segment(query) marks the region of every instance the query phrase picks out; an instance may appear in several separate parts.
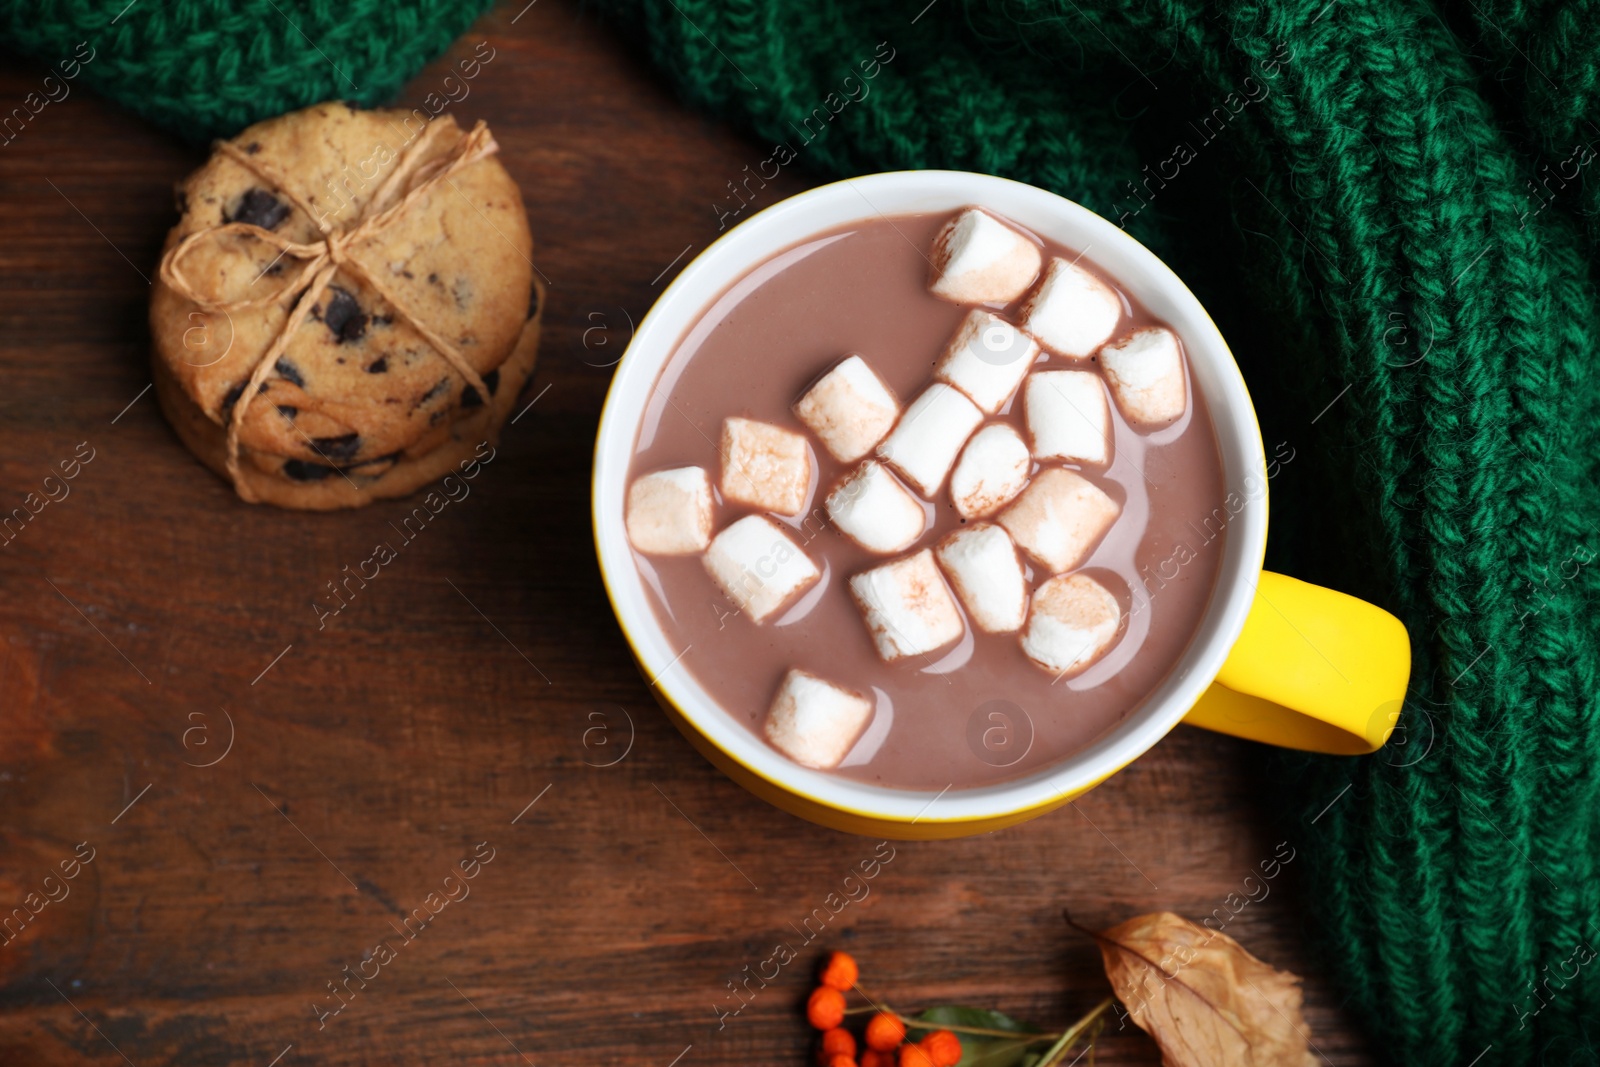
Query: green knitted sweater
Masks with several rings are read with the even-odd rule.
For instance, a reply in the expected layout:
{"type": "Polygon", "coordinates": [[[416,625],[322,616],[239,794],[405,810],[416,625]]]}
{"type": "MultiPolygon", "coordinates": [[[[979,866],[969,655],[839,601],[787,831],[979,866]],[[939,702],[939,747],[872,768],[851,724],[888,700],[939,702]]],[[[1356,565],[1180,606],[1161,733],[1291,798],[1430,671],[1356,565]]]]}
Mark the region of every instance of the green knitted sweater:
{"type": "MultiPolygon", "coordinates": [[[[750,166],[708,194],[708,223],[741,206],[784,143],[821,175],[933,166],[992,171],[1058,191],[1121,223],[1188,279],[1229,337],[1255,396],[1268,446],[1294,450],[1273,486],[1272,566],[1382,603],[1405,619],[1414,639],[1415,677],[1397,741],[1369,759],[1285,757],[1279,767],[1290,839],[1307,860],[1308,929],[1325,947],[1351,1007],[1388,1059],[1405,1064],[1595,1063],[1600,1014],[1597,848],[1597,632],[1600,394],[1593,259],[1600,232],[1600,182],[1589,168],[1599,145],[1600,0],[1473,0],[1462,6],[1405,0],[602,0],[691,103],[729,117],[754,135],[750,166]]],[[[184,133],[211,134],[330,95],[376,101],[462,27],[473,10],[434,0],[396,4],[266,0],[153,3],[148,21],[114,20],[87,1],[0,2],[0,34],[47,61],[69,53],[88,26],[103,51],[84,76],[127,105],[184,133]],[[294,34],[320,41],[321,58],[294,34]]]]}
{"type": "Polygon", "coordinates": [[[202,141],[232,133],[256,121],[332,98],[373,106],[387,101],[425,64],[440,54],[490,4],[490,0],[346,0],[0,0],[0,43],[50,65],[59,83],[44,86],[44,96],[62,96],[61,81],[86,84],[188,140],[202,141]]]}

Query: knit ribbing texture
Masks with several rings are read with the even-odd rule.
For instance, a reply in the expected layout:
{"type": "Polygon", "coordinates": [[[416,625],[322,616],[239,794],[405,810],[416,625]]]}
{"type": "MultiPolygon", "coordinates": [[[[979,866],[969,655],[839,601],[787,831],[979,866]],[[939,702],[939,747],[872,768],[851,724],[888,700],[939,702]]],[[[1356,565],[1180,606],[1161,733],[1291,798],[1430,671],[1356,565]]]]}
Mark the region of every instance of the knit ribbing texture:
{"type": "Polygon", "coordinates": [[[0,0],[0,38],[8,47],[52,66],[77,59],[82,65],[67,67],[84,84],[187,140],[202,141],[231,134],[259,120],[334,98],[372,107],[387,101],[428,62],[437,56],[489,5],[489,0],[139,0],[0,0]]]}
{"type": "MultiPolygon", "coordinates": [[[[1400,1064],[1593,1063],[1600,998],[1595,766],[1600,648],[1593,608],[1600,585],[1600,396],[1594,263],[1600,197],[1600,2],[1486,0],[1447,9],[1422,0],[681,0],[606,0],[687,100],[733,119],[762,141],[789,144],[811,170],[832,175],[942,166],[999,173],[1057,191],[1120,223],[1174,265],[1221,323],[1252,387],[1270,452],[1282,441],[1294,456],[1274,483],[1272,566],[1373,600],[1400,614],[1413,635],[1414,675],[1401,730],[1386,750],[1365,759],[1286,756],[1278,764],[1287,835],[1307,858],[1307,928],[1324,947],[1350,1007],[1383,1058],[1400,1064]],[[894,57],[864,89],[856,65],[883,42],[894,57]]],[[[753,188],[744,171],[718,206],[713,215],[753,188]]]]}

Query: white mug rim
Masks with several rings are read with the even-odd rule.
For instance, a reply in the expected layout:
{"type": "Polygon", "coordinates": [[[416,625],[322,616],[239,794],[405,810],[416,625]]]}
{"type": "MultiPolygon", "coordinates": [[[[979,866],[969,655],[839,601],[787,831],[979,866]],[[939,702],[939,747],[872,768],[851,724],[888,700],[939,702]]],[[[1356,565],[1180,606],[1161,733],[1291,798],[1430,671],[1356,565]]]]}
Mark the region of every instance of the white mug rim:
{"type": "Polygon", "coordinates": [[[1159,258],[1123,230],[1071,200],[1023,183],[972,172],[923,170],[881,173],[836,181],[787,198],[735,225],[700,253],[669,285],[639,324],[615,369],[597,430],[592,488],[592,522],[601,574],[619,624],[649,682],[707,741],[746,769],[780,789],[842,812],[901,823],[956,823],[999,818],[1059,803],[1097,784],[1148,751],[1182,719],[1217,675],[1244,626],[1264,556],[1268,514],[1266,458],[1248,389],[1222,336],[1196,297],[1159,258]],[[687,670],[675,669],[680,653],[667,641],[626,538],[622,515],[627,475],[643,411],[664,364],[701,313],[732,283],[772,256],[815,235],[879,217],[954,210],[969,205],[985,206],[1052,240],[1080,251],[1183,337],[1193,375],[1207,398],[1222,455],[1225,485],[1232,494],[1252,475],[1260,480],[1261,492],[1244,494],[1242,508],[1229,519],[1216,586],[1201,625],[1174,669],[1137,710],[1089,746],[1019,778],[985,786],[939,791],[881,787],[798,766],[724,712],[687,670]]]}

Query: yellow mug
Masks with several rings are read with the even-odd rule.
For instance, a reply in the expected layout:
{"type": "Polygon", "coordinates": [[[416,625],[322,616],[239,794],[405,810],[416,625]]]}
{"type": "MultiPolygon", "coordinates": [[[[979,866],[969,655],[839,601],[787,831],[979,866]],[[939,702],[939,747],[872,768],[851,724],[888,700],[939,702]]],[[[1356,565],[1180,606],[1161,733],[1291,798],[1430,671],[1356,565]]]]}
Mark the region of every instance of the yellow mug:
{"type": "Polygon", "coordinates": [[[1079,205],[1034,187],[982,174],[913,170],[846,179],[785,200],[741,223],[703,251],[671,284],[641,323],[614,375],[597,434],[592,491],[593,528],[602,576],[618,620],[654,696],[685,736],[714,764],[752,792],[791,813],[842,831],[899,838],[942,838],[990,831],[1040,815],[1079,796],[1144,753],[1180,721],[1280,746],[1344,755],[1372,752],[1384,744],[1398,719],[1409,677],[1410,649],[1406,630],[1393,615],[1353,597],[1262,570],[1267,532],[1269,465],[1248,390],[1220,333],[1193,294],[1160,259],[1120,229],[1079,205]],[[982,204],[1046,238],[1083,251],[1185,340],[1192,375],[1209,403],[1223,462],[1229,517],[1216,589],[1194,638],[1168,677],[1118,725],[1088,747],[1014,781],[937,793],[875,786],[795,765],[722,710],[682,663],[659,623],[624,530],[623,512],[629,466],[639,429],[652,405],[659,406],[658,378],[682,338],[715,297],[772,256],[822,232],[901,213],[944,213],[982,204]]]}

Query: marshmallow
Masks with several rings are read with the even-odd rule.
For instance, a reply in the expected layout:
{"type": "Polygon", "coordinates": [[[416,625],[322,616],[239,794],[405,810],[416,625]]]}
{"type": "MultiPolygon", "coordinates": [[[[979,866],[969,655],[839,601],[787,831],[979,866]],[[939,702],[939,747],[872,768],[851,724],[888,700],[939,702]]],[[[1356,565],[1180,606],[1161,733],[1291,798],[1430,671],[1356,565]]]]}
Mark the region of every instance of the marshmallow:
{"type": "Polygon", "coordinates": [[[803,436],[774,425],[744,418],[731,417],[724,419],[721,440],[722,468],[720,486],[723,498],[788,516],[797,515],[805,506],[811,482],[812,466],[809,447],[803,436]]]}
{"type": "Polygon", "coordinates": [[[981,303],[1008,304],[1022,294],[1038,274],[1042,258],[1039,247],[1023,235],[987,213],[970,207],[950,220],[935,237],[931,252],[932,278],[929,290],[939,298],[956,303],[976,304],[981,303]]]}
{"type": "Polygon", "coordinates": [[[855,575],[848,584],[883,660],[892,662],[904,657],[932,652],[961,638],[965,628],[958,610],[928,548],[917,553],[855,575]]]}
{"type": "Polygon", "coordinates": [[[1013,504],[999,515],[998,521],[1025,552],[1052,572],[1068,571],[1082,562],[1121,513],[1119,505],[1100,489],[1074,472],[1059,468],[1049,468],[1039,473],[1013,504]]]}
{"type": "Polygon", "coordinates": [[[791,669],[784,678],[769,708],[764,732],[774,747],[799,764],[816,769],[829,769],[837,766],[852,748],[875,709],[873,702],[863,694],[838,686],[804,670],[791,669]]]}
{"type": "Polygon", "coordinates": [[[1110,441],[1110,414],[1104,386],[1099,376],[1091,371],[1052,370],[1036,372],[1029,377],[1024,390],[1026,419],[1035,459],[1057,459],[1101,466],[1107,464],[1110,441]]]}
{"type": "Polygon", "coordinates": [[[845,464],[865,456],[891,430],[899,414],[899,405],[894,395],[881,379],[859,355],[851,355],[822,376],[793,406],[794,413],[815,434],[834,457],[845,464]]]}
{"type": "Polygon", "coordinates": [[[1151,327],[1138,330],[1101,350],[1100,362],[1119,408],[1130,422],[1147,424],[1169,422],[1182,416],[1187,404],[1187,393],[1181,353],[1177,339],[1171,331],[1161,327],[1151,327]]]}
{"type": "Polygon", "coordinates": [[[703,559],[706,569],[730,599],[759,624],[791,601],[820,577],[818,568],[799,546],[776,523],[762,516],[746,516],[727,527],[712,539],[703,559]]]}
{"type": "Polygon", "coordinates": [[[1060,355],[1076,358],[1086,358],[1112,335],[1122,315],[1122,301],[1113,289],[1087,270],[1060,258],[1051,259],[1041,283],[1022,309],[1023,328],[1046,348],[1060,355]]]}
{"type": "Polygon", "coordinates": [[[1010,398],[1039,355],[1038,343],[1001,317],[985,310],[975,309],[965,317],[948,343],[934,373],[935,379],[956,387],[988,415],[996,414],[1010,398]]]}
{"type": "Polygon", "coordinates": [[[983,419],[982,414],[962,392],[942,382],[935,382],[922,392],[908,407],[893,431],[877,448],[877,454],[889,463],[926,497],[932,498],[938,491],[966,440],[983,419]]]}
{"type": "Polygon", "coordinates": [[[967,443],[950,477],[951,498],[957,512],[964,520],[989,515],[1011,501],[1026,485],[1031,468],[1030,450],[1015,429],[1004,423],[995,423],[980,429],[967,443]]]}
{"type": "Polygon", "coordinates": [[[926,518],[922,504],[905,489],[883,465],[868,459],[827,496],[826,504],[827,514],[841,532],[867,550],[881,554],[892,554],[909,546],[923,534],[926,518]]]}
{"type": "Polygon", "coordinates": [[[979,629],[993,633],[1014,632],[1022,626],[1028,603],[1026,578],[1012,541],[1002,527],[983,523],[957,531],[943,540],[937,548],[937,558],[974,623],[979,629]]]}
{"type": "Polygon", "coordinates": [[[1100,657],[1116,638],[1120,624],[1120,609],[1115,596],[1085,574],[1057,575],[1041,584],[1035,592],[1021,644],[1023,650],[1034,663],[1060,677],[1079,672],[1100,657]]]}
{"type": "Polygon", "coordinates": [[[654,472],[636,479],[628,490],[625,524],[630,543],[640,552],[657,555],[683,555],[702,552],[710,542],[713,502],[710,482],[706,471],[697,465],[654,472]]]}

